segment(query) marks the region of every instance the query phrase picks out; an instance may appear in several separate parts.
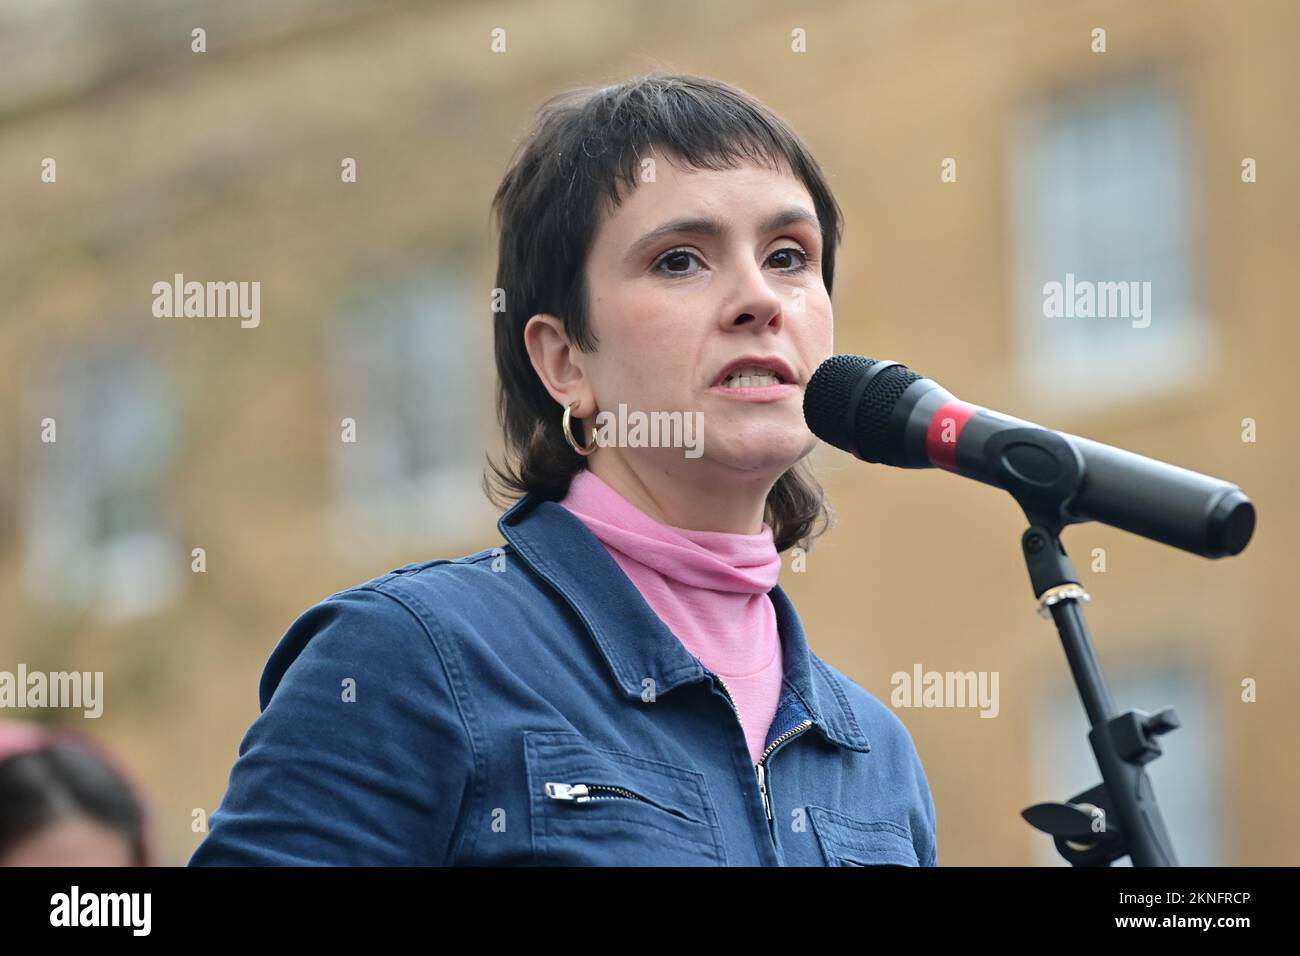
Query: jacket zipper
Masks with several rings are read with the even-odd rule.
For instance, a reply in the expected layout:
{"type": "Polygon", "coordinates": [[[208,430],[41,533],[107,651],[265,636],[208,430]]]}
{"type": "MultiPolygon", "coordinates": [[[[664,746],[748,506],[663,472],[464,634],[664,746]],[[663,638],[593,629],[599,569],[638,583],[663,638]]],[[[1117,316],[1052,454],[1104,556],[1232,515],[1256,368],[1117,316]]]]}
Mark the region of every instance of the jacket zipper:
{"type": "MultiPolygon", "coordinates": [[[[774,819],[767,783],[767,772],[765,764],[768,759],[784,742],[812,727],[813,720],[806,719],[784,733],[770,744],[760,757],[759,762],[754,765],[764,809],[770,824],[774,819]]],[[[721,676],[715,674],[737,716],[740,723],[740,715],[730,692],[721,676]]]]}
{"type": "Polygon", "coordinates": [[[756,766],[760,787],[760,791],[767,809],[769,822],[773,820],[770,796],[767,791],[765,763],[778,747],[791,738],[803,732],[812,726],[813,720],[805,719],[773,741],[760,757],[759,762],[756,766]]]}
{"type": "Polygon", "coordinates": [[[581,803],[597,800],[617,800],[630,799],[646,803],[685,819],[691,819],[672,807],[665,806],[627,789],[611,785],[572,783],[546,782],[545,787],[545,795],[550,798],[581,803]]]}
{"type": "Polygon", "coordinates": [[[640,800],[647,802],[644,797],[625,789],[609,785],[587,784],[569,784],[553,782],[547,782],[545,786],[546,795],[551,798],[584,802],[591,800],[628,798],[640,800]],[[597,795],[590,791],[612,791],[615,796],[597,795]]]}

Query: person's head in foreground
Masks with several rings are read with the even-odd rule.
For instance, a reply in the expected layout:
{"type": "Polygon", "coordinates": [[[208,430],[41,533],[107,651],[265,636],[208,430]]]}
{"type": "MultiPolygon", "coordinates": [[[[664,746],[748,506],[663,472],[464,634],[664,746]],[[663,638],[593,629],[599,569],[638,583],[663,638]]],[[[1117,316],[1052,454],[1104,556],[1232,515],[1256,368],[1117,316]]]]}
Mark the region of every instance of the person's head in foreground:
{"type": "Polygon", "coordinates": [[[0,720],[0,866],[145,866],[154,864],[142,803],[129,781],[87,737],[68,731],[49,731],[35,724],[0,720]]]}
{"type": "Polygon", "coordinates": [[[833,318],[830,296],[842,214],[816,162],[787,124],[753,97],[720,81],[693,76],[652,74],[614,86],[568,92],[546,102],[531,136],[521,145],[493,201],[500,235],[497,285],[501,299],[495,326],[499,418],[506,434],[507,463],[491,463],[497,491],[514,498],[531,491],[558,500],[574,474],[586,466],[643,511],[670,526],[754,535],[767,521],[779,551],[811,541],[828,519],[823,493],[801,461],[816,445],[802,412],[803,392],[814,370],[832,352],[833,318]],[[638,447],[599,442],[597,414],[618,415],[620,404],[631,414],[677,413],[702,424],[703,440],[689,456],[682,447],[638,447]],[[572,405],[568,433],[563,414],[572,405]]]}

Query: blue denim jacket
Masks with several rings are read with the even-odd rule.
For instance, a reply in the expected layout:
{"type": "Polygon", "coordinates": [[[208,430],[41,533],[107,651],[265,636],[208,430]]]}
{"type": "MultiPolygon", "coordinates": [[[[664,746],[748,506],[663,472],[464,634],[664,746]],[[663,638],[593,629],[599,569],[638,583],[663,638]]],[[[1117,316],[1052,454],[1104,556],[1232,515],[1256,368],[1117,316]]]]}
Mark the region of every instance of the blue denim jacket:
{"type": "Polygon", "coordinates": [[[784,684],[760,763],[754,764],[727,688],[664,625],[598,540],[561,505],[530,494],[505,513],[498,524],[507,545],[460,558],[411,564],[331,596],[301,614],[283,636],[268,661],[260,685],[261,712],[245,734],[222,802],[189,865],[936,865],[934,800],[910,735],[898,717],[863,688],[811,653],[794,607],[779,585],[771,590],[783,646],[784,684]]]}

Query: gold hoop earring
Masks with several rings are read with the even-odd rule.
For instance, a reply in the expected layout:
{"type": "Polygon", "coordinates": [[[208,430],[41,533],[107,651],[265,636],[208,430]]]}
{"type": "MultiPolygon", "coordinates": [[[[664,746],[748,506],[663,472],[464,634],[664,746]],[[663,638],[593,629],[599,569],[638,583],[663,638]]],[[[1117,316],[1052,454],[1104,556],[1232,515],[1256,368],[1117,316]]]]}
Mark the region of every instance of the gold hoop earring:
{"type": "Polygon", "coordinates": [[[562,430],[567,443],[580,455],[587,456],[593,453],[597,446],[596,436],[593,431],[589,444],[585,447],[578,444],[571,431],[571,415],[574,408],[579,404],[579,400],[574,400],[565,409],[562,420],[562,430]]]}

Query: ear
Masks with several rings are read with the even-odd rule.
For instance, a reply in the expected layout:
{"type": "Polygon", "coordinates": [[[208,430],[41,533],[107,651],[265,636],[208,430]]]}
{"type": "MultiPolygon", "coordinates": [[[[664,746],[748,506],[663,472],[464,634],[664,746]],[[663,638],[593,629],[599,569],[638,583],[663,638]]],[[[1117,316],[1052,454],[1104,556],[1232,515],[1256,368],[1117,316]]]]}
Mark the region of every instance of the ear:
{"type": "Polygon", "coordinates": [[[562,321],[553,315],[540,313],[531,317],[525,327],[524,334],[525,345],[532,364],[542,383],[562,408],[576,400],[575,418],[584,418],[594,411],[594,397],[591,392],[591,385],[582,368],[583,353],[571,344],[562,321]]]}

